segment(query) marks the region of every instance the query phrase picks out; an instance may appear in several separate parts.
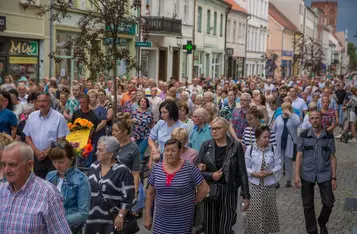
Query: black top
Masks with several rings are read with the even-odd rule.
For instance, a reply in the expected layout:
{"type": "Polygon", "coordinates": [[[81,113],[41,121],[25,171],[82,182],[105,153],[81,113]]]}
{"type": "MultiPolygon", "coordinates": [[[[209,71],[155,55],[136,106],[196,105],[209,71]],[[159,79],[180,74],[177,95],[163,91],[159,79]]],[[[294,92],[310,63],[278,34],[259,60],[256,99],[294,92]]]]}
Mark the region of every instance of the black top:
{"type": "MultiPolygon", "coordinates": [[[[215,165],[219,171],[223,166],[223,164],[225,160],[227,152],[227,146],[221,147],[219,147],[216,143],[215,148],[215,163],[216,161],[215,165]]],[[[226,184],[225,183],[224,175],[223,174],[221,178],[218,182],[218,183],[222,184],[226,184]]]]}
{"type": "Polygon", "coordinates": [[[337,97],[337,103],[338,105],[342,105],[344,100],[345,100],[347,92],[344,90],[336,90],[335,93],[337,97]]]}
{"type": "Polygon", "coordinates": [[[73,122],[78,118],[87,119],[85,120],[91,121],[94,125],[95,129],[100,122],[100,121],[97,116],[93,110],[88,111],[90,112],[84,113],[81,109],[77,109],[79,110],[75,111],[72,117],[72,122],[73,122]]]}

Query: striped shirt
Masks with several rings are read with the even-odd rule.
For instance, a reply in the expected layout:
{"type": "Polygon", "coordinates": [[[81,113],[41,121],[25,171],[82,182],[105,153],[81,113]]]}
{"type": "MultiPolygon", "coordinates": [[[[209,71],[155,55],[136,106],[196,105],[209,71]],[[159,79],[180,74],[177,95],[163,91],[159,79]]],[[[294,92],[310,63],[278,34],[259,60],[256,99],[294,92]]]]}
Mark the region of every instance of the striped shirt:
{"type": "MultiPolygon", "coordinates": [[[[251,145],[256,142],[255,134],[255,130],[254,129],[250,127],[246,127],[244,130],[243,134],[243,138],[242,143],[247,147],[251,145]]],[[[270,138],[269,143],[275,146],[276,148],[276,138],[275,134],[273,130],[270,130],[271,135],[270,138]]]]}
{"type": "Polygon", "coordinates": [[[15,194],[12,190],[12,186],[8,183],[0,183],[0,233],[33,234],[46,233],[67,234],[71,232],[66,220],[65,213],[60,193],[58,191],[55,186],[31,173],[24,186],[17,192],[15,194]]]}

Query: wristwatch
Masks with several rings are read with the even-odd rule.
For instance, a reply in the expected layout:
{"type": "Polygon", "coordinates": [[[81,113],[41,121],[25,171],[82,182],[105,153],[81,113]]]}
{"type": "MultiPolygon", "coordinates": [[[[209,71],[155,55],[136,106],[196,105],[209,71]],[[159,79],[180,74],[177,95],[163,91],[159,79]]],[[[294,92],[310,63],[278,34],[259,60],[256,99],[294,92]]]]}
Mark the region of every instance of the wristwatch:
{"type": "Polygon", "coordinates": [[[336,177],[332,177],[331,180],[335,180],[336,181],[337,180],[336,177]]]}
{"type": "Polygon", "coordinates": [[[125,217],[122,215],[124,214],[119,213],[118,216],[121,218],[125,217]]]}

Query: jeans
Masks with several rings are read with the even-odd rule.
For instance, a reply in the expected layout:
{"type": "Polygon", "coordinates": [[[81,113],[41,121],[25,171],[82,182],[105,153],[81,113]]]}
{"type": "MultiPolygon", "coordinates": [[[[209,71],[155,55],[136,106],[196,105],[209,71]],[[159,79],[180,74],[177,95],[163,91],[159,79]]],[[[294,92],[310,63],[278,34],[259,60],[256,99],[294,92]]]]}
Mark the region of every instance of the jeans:
{"type": "MultiPolygon", "coordinates": [[[[301,179],[302,186],[301,188],[301,192],[304,211],[306,229],[308,233],[318,233],[316,218],[315,212],[314,199],[314,189],[315,183],[309,182],[301,179]]],[[[322,183],[318,183],[321,198],[323,207],[322,208],[318,220],[320,227],[325,227],[329,219],[335,201],[332,189],[332,185],[331,180],[329,180],[322,183]]]]}
{"type": "Polygon", "coordinates": [[[343,119],[344,121],[343,116],[343,108],[342,110],[343,106],[344,105],[338,105],[338,112],[339,124],[338,122],[339,126],[342,126],[343,124],[343,119]]]}
{"type": "MultiPolygon", "coordinates": [[[[286,181],[290,181],[292,180],[293,166],[293,162],[292,158],[286,157],[287,156],[282,156],[281,159],[283,167],[285,166],[286,180],[286,181]]],[[[282,151],[282,155],[285,155],[285,151],[282,151]]]]}

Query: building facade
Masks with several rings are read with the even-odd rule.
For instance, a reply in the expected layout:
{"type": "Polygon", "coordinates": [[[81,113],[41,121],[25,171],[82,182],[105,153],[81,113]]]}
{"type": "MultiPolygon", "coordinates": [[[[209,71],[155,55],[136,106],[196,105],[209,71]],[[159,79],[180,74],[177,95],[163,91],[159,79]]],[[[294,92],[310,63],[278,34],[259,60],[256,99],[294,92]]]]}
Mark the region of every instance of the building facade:
{"type": "Polygon", "coordinates": [[[35,0],[29,8],[24,11],[21,5],[24,4],[28,4],[28,0],[15,0],[11,1],[0,1],[0,76],[8,75],[12,75],[15,80],[17,80],[22,77],[30,78],[36,80],[42,79],[44,75],[48,75],[48,54],[49,42],[48,37],[49,33],[48,22],[48,17],[37,17],[36,13],[40,4],[46,4],[46,1],[42,0],[35,0]]]}
{"type": "Polygon", "coordinates": [[[268,8],[269,0],[252,0],[248,1],[242,0],[236,0],[237,3],[246,9],[250,15],[248,22],[247,39],[246,69],[245,75],[256,75],[265,76],[266,56],[266,40],[268,29],[268,8]]]}
{"type": "Polygon", "coordinates": [[[341,45],[341,53],[340,70],[340,74],[343,75],[350,71],[348,71],[348,68],[349,63],[348,46],[348,33],[347,28],[345,32],[336,32],[335,34],[337,38],[341,45]]]}
{"type": "Polygon", "coordinates": [[[337,22],[338,10],[338,0],[313,0],[311,4],[312,9],[313,8],[316,8],[322,11],[322,13],[324,16],[324,24],[327,25],[331,25],[335,33],[336,31],[337,22]]]}
{"type": "Polygon", "coordinates": [[[196,46],[196,50],[194,52],[194,76],[201,76],[215,78],[222,76],[224,72],[225,64],[225,39],[226,41],[225,28],[226,24],[225,22],[226,16],[231,5],[223,1],[213,0],[197,0],[196,13],[196,17],[195,38],[194,42],[196,46]]]}
{"type": "Polygon", "coordinates": [[[271,3],[269,3],[268,33],[267,46],[267,55],[268,59],[267,66],[267,76],[272,76],[289,77],[293,75],[293,69],[294,47],[294,39],[297,34],[301,34],[297,27],[281,12],[271,3]]]}
{"type": "Polygon", "coordinates": [[[237,77],[242,77],[244,74],[244,68],[246,53],[246,41],[247,23],[247,19],[248,15],[247,11],[232,0],[224,0],[228,3],[232,5],[232,8],[228,15],[227,24],[226,47],[226,66],[227,70],[226,74],[230,77],[236,78],[237,77]]]}
{"type": "Polygon", "coordinates": [[[141,75],[159,80],[166,81],[173,77],[180,80],[184,77],[192,78],[192,68],[193,56],[187,53],[183,48],[184,45],[193,40],[194,10],[194,0],[142,0],[142,8],[141,13],[146,19],[150,26],[148,30],[149,35],[152,46],[148,48],[146,47],[140,48],[141,52],[140,65],[141,63],[141,75]]]}

